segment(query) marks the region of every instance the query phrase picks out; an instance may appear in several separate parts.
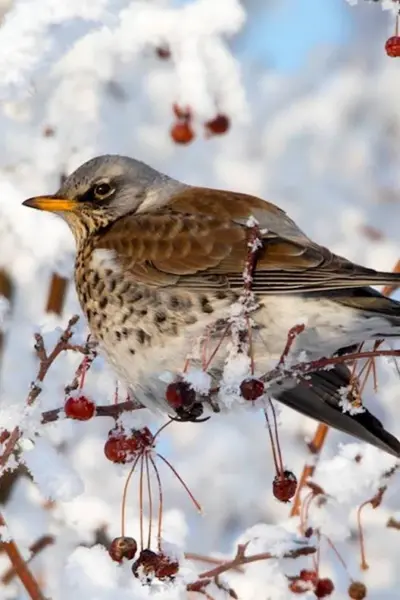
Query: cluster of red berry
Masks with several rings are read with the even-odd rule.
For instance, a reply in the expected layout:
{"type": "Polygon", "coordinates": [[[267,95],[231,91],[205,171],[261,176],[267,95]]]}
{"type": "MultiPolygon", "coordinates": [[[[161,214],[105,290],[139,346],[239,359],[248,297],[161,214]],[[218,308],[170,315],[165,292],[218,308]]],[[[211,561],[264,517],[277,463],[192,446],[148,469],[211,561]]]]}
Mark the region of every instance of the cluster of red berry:
{"type": "MultiPolygon", "coordinates": [[[[335,588],[331,579],[327,578],[320,578],[316,570],[312,570],[302,569],[298,576],[292,577],[289,586],[290,591],[295,594],[303,594],[308,591],[312,590],[317,598],[327,598],[332,594],[335,588]]],[[[348,588],[348,595],[351,600],[365,600],[367,593],[367,587],[361,582],[357,581],[353,581],[348,588]]]]}
{"type": "Polygon", "coordinates": [[[325,598],[331,595],[334,590],[334,585],[331,579],[327,578],[319,578],[317,571],[313,570],[302,569],[299,574],[299,575],[293,578],[289,586],[292,593],[297,594],[302,594],[310,590],[312,590],[317,598],[325,598]]]}
{"type": "MultiPolygon", "coordinates": [[[[195,134],[192,123],[193,117],[191,109],[187,108],[183,109],[176,104],[173,105],[173,110],[176,120],[171,128],[170,133],[172,138],[175,143],[184,145],[190,143],[195,138],[195,134]]],[[[207,121],[204,125],[205,132],[207,137],[215,135],[222,135],[226,133],[230,126],[230,120],[225,114],[218,114],[211,120],[207,121]]]]}
{"type": "Polygon", "coordinates": [[[118,425],[109,431],[108,438],[105,443],[104,452],[107,459],[114,463],[123,464],[131,462],[146,450],[154,447],[154,438],[150,430],[146,427],[139,430],[132,429],[128,434],[121,425],[118,425]]]}
{"type": "MultiPolygon", "coordinates": [[[[162,580],[173,580],[179,569],[179,565],[178,561],[169,557],[161,551],[157,552],[147,548],[148,549],[142,549],[137,558],[132,565],[132,571],[135,576],[149,583],[155,578],[162,580]]],[[[118,563],[122,563],[123,559],[129,560],[133,560],[137,552],[137,543],[134,538],[123,536],[114,539],[111,543],[109,550],[110,557],[118,563]]]]}

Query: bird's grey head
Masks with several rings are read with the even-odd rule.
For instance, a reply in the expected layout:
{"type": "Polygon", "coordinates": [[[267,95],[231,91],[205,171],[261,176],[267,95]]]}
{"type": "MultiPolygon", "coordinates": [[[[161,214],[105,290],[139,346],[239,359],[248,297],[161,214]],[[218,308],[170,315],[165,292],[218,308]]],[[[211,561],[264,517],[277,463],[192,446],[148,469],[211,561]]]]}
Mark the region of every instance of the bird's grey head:
{"type": "Polygon", "coordinates": [[[116,155],[104,155],[92,159],[82,165],[66,179],[58,191],[52,196],[45,196],[28,199],[24,204],[31,207],[54,212],[66,220],[76,237],[105,225],[129,213],[152,211],[162,206],[173,193],[186,186],[152,168],[144,163],[128,157],[116,155]]]}

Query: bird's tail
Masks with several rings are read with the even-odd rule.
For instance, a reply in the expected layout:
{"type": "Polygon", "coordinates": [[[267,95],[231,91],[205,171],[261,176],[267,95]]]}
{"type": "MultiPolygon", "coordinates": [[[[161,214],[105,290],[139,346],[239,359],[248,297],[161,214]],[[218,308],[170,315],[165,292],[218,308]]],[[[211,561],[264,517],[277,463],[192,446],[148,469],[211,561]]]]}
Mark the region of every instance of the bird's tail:
{"type": "Polygon", "coordinates": [[[361,413],[352,415],[343,412],[341,406],[342,396],[341,389],[348,387],[350,383],[350,372],[347,366],[341,364],[330,370],[323,370],[312,373],[308,379],[289,389],[284,390],[276,395],[277,400],[301,413],[357,438],[378,448],[400,459],[400,442],[384,428],[381,422],[366,409],[361,413]]]}

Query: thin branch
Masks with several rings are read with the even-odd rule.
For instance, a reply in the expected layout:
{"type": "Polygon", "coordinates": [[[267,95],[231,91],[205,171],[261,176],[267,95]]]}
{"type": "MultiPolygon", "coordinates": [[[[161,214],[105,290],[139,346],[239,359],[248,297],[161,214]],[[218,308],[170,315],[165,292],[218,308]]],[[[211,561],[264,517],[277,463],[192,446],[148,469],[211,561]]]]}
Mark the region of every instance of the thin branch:
{"type": "MultiPolygon", "coordinates": [[[[313,464],[309,463],[305,464],[303,471],[298,484],[291,511],[290,516],[299,516],[301,507],[301,493],[309,478],[313,476],[315,469],[316,460],[313,457],[313,464]]],[[[320,423],[317,427],[314,437],[308,445],[310,452],[314,457],[318,457],[322,449],[329,429],[327,425],[320,423]]]]}
{"type": "MultiPolygon", "coordinates": [[[[43,595],[39,585],[21,554],[16,543],[12,540],[0,543],[8,557],[16,574],[19,578],[31,600],[46,600],[44,595],[43,595]]],[[[0,514],[0,525],[6,525],[4,518],[0,514]]]]}
{"type": "MultiPolygon", "coordinates": [[[[41,334],[35,334],[35,350],[40,362],[37,378],[32,384],[26,400],[26,405],[31,406],[35,401],[41,392],[41,384],[45,378],[49,369],[58,356],[64,351],[71,350],[84,353],[88,353],[87,346],[73,345],[69,343],[73,333],[72,329],[80,318],[76,315],[70,319],[66,328],[61,335],[54,349],[48,354],[47,354],[41,334]]],[[[4,468],[18,441],[21,435],[19,428],[15,427],[7,441],[4,452],[0,457],[0,469],[4,468]]]]}
{"type": "Polygon", "coordinates": [[[294,559],[300,556],[307,556],[316,552],[316,548],[311,546],[304,546],[290,551],[289,551],[282,555],[278,555],[268,552],[260,553],[252,555],[246,556],[238,549],[238,552],[235,558],[222,564],[218,565],[212,569],[203,572],[199,574],[199,579],[208,578],[212,579],[227,571],[244,565],[263,560],[276,559],[294,559]]]}
{"type": "MultiPolygon", "coordinates": [[[[28,564],[40,553],[46,548],[54,543],[55,539],[53,536],[45,535],[40,538],[33,544],[29,548],[31,555],[26,562],[28,564]]],[[[12,567],[3,574],[1,578],[1,584],[8,585],[16,575],[18,575],[17,571],[13,565],[12,567]]],[[[0,551],[3,549],[1,544],[0,546],[0,551]]]]}

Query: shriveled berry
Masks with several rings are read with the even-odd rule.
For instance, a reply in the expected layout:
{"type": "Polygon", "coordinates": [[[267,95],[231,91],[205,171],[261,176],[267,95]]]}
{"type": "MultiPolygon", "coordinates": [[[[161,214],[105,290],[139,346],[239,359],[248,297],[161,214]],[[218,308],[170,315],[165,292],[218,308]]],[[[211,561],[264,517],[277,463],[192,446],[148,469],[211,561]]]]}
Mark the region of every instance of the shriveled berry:
{"type": "Polygon", "coordinates": [[[139,556],[133,564],[132,569],[133,574],[137,577],[145,576],[149,580],[155,575],[155,571],[159,561],[157,553],[149,549],[144,549],[140,552],[139,556]]]}
{"type": "Polygon", "coordinates": [[[173,579],[179,569],[179,563],[175,560],[167,556],[161,552],[157,553],[149,549],[143,549],[138,558],[132,566],[133,573],[136,577],[140,577],[144,576],[148,581],[155,577],[161,580],[169,579],[173,579]]]}
{"type": "Polygon", "coordinates": [[[192,127],[187,121],[183,120],[181,121],[177,121],[172,127],[170,133],[172,138],[175,143],[184,145],[188,144],[193,140],[195,136],[192,127]]]}
{"type": "Polygon", "coordinates": [[[136,553],[137,549],[137,544],[134,538],[123,536],[114,539],[111,544],[109,548],[109,553],[112,559],[117,562],[121,562],[125,558],[129,560],[133,559],[136,553]]]}
{"type": "Polygon", "coordinates": [[[83,395],[78,396],[72,396],[68,398],[65,403],[64,408],[65,415],[69,418],[83,421],[91,419],[95,415],[96,406],[94,402],[83,395]]]}
{"type": "Polygon", "coordinates": [[[385,50],[388,56],[391,57],[400,57],[400,36],[396,35],[391,37],[386,41],[385,46],[385,50]]]}
{"type": "Polygon", "coordinates": [[[137,430],[132,430],[132,434],[130,439],[132,443],[132,450],[136,444],[138,450],[152,447],[154,442],[154,437],[150,430],[146,427],[141,428],[143,429],[137,430]]]}
{"type": "Polygon", "coordinates": [[[367,589],[364,583],[357,581],[353,581],[350,585],[348,589],[348,593],[349,597],[353,600],[364,600],[367,594],[367,589]]]}
{"type": "Polygon", "coordinates": [[[273,481],[273,494],[276,498],[282,502],[288,502],[292,499],[296,492],[297,484],[297,479],[291,471],[286,470],[276,475],[273,481]]]}
{"type": "Polygon", "coordinates": [[[176,409],[183,408],[190,408],[195,403],[196,397],[196,393],[189,383],[185,381],[177,381],[168,385],[166,391],[166,399],[168,403],[171,407],[176,409]]]}
{"type": "Polygon", "coordinates": [[[205,127],[208,133],[215,135],[220,135],[225,134],[228,130],[230,126],[230,120],[227,116],[222,114],[218,114],[215,118],[205,123],[205,127]]]}
{"type": "Polygon", "coordinates": [[[324,598],[329,596],[333,593],[334,589],[334,585],[330,578],[323,578],[318,580],[316,587],[314,591],[316,597],[319,598],[324,598]]]}
{"type": "Polygon", "coordinates": [[[242,381],[240,385],[240,390],[242,397],[246,400],[251,401],[255,401],[264,394],[265,387],[263,382],[261,380],[254,378],[249,378],[242,381]]]}
{"type": "Polygon", "coordinates": [[[159,558],[159,562],[157,566],[155,574],[158,579],[162,580],[169,579],[173,579],[177,573],[179,569],[179,565],[178,561],[171,558],[162,553],[157,554],[159,558]]]}

